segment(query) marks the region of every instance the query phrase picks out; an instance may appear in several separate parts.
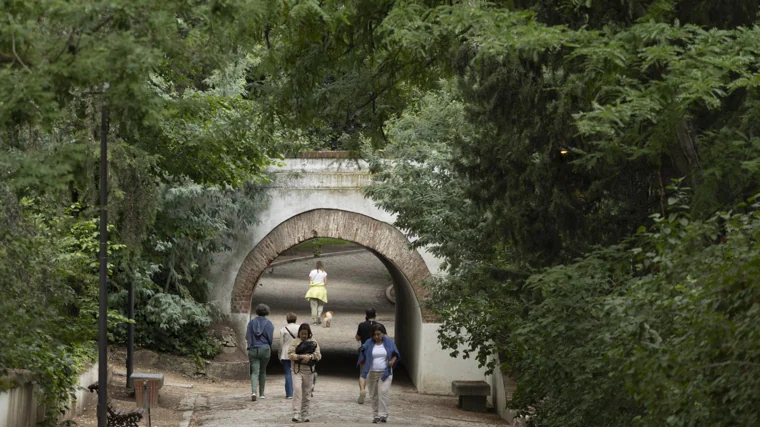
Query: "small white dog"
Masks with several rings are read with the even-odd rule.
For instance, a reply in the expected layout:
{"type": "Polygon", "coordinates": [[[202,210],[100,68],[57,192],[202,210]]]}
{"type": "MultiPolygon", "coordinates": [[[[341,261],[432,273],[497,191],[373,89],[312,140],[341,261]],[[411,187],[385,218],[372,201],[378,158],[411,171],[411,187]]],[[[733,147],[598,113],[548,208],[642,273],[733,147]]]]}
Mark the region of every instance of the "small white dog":
{"type": "Polygon", "coordinates": [[[322,318],[322,326],[325,328],[329,328],[331,325],[332,320],[334,315],[334,311],[328,311],[323,313],[322,318]]]}

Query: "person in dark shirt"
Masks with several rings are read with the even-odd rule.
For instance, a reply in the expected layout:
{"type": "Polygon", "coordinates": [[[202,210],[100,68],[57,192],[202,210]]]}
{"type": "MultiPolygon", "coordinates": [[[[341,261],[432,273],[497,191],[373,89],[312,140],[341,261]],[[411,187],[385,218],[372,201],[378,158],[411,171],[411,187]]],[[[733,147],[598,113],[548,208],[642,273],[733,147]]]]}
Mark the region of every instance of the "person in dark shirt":
{"type": "MultiPolygon", "coordinates": [[[[360,353],[364,343],[368,340],[372,338],[372,327],[375,325],[379,325],[384,335],[388,335],[384,325],[383,325],[375,321],[376,316],[376,312],[374,308],[368,308],[365,312],[365,322],[359,323],[355,338],[360,343],[359,350],[360,353]]],[[[358,404],[363,404],[366,396],[366,380],[360,375],[359,380],[360,392],[358,400],[358,404]]],[[[359,363],[360,371],[361,373],[364,368],[364,363],[359,363]]]]}
{"type": "Polygon", "coordinates": [[[270,312],[269,307],[265,304],[259,304],[256,309],[257,316],[249,321],[246,332],[247,349],[250,364],[251,384],[251,400],[255,401],[259,398],[265,398],[264,394],[266,377],[266,367],[269,361],[271,354],[271,348],[273,341],[274,326],[271,321],[267,318],[270,312]],[[257,398],[257,396],[257,385],[259,394],[257,398]]]}

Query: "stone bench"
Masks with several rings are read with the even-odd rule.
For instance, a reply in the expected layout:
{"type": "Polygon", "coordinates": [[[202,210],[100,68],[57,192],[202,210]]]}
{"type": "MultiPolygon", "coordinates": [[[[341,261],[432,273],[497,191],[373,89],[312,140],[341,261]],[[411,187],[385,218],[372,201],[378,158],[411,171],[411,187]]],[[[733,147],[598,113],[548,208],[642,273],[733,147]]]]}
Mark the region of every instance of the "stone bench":
{"type": "Polygon", "coordinates": [[[487,398],[491,393],[491,387],[486,381],[452,381],[452,393],[458,397],[458,403],[457,407],[465,411],[486,412],[486,406],[487,398]]]}
{"type": "Polygon", "coordinates": [[[137,406],[143,406],[145,402],[144,388],[143,384],[147,383],[147,389],[148,399],[151,406],[158,406],[159,390],[164,386],[164,375],[159,373],[144,373],[134,372],[128,380],[128,384],[134,388],[136,402],[137,406]]]}

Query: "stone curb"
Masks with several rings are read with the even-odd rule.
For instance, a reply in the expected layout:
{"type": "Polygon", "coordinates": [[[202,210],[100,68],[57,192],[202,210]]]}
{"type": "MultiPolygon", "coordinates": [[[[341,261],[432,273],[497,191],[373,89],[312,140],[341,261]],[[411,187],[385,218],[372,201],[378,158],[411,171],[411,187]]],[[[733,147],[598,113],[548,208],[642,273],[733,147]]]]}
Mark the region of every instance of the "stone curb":
{"type": "Polygon", "coordinates": [[[183,418],[178,427],[189,427],[192,420],[193,415],[198,397],[198,394],[193,394],[195,395],[183,398],[180,404],[180,407],[185,409],[182,414],[183,418]]]}
{"type": "Polygon", "coordinates": [[[277,266],[300,261],[313,259],[318,258],[324,258],[331,257],[348,254],[358,253],[366,251],[366,249],[358,249],[356,250],[342,251],[334,252],[323,254],[318,257],[313,256],[307,256],[289,259],[284,261],[274,262],[268,265],[267,268],[275,267],[277,266]]]}
{"type": "Polygon", "coordinates": [[[391,284],[386,288],[385,293],[386,297],[390,303],[395,305],[396,301],[395,300],[395,295],[391,295],[392,290],[393,291],[394,286],[395,285],[391,284]]]}

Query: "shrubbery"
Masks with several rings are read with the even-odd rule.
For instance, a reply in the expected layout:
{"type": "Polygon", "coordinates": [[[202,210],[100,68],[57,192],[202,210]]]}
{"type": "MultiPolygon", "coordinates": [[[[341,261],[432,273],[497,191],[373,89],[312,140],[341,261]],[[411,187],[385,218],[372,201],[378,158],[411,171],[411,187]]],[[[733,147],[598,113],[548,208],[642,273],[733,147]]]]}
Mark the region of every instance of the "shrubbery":
{"type": "MultiPolygon", "coordinates": [[[[75,390],[77,373],[95,357],[97,301],[97,269],[92,269],[93,247],[97,250],[97,237],[80,231],[90,227],[91,221],[74,219],[68,211],[58,213],[46,206],[44,199],[28,198],[17,199],[0,184],[0,320],[3,331],[0,335],[0,374],[6,374],[9,369],[25,369],[31,372],[40,389],[40,403],[44,404],[46,418],[56,420],[75,390]]],[[[0,390],[14,387],[9,383],[2,383],[0,390]]]]}
{"type": "MultiPolygon", "coordinates": [[[[208,329],[214,319],[218,320],[221,315],[218,309],[209,304],[201,304],[191,299],[184,299],[176,295],[150,292],[145,291],[141,297],[136,299],[135,332],[135,344],[140,347],[194,357],[198,361],[202,358],[214,357],[220,349],[218,342],[208,334],[208,329]]],[[[118,343],[126,343],[127,333],[127,323],[117,325],[112,329],[114,338],[118,343]]],[[[126,302],[126,292],[122,292],[111,298],[111,306],[123,306],[126,302]]]]}
{"type": "Polygon", "coordinates": [[[722,212],[706,220],[692,221],[682,205],[666,216],[654,215],[655,225],[620,245],[599,249],[572,264],[557,266],[527,279],[527,287],[536,297],[522,306],[526,315],[515,317],[508,336],[506,367],[515,374],[519,385],[513,408],[538,408],[534,422],[539,425],[755,425],[760,423],[760,243],[760,203],[754,199],[732,212],[722,212]]]}
{"type": "MultiPolygon", "coordinates": [[[[265,119],[258,102],[245,97],[245,75],[256,57],[233,51],[227,44],[237,25],[240,5],[222,12],[171,1],[158,4],[136,1],[62,3],[44,0],[37,2],[5,2],[0,22],[0,38],[18,54],[0,59],[0,264],[0,374],[12,369],[31,370],[47,412],[44,423],[54,424],[73,390],[78,371],[93,358],[97,340],[100,160],[101,114],[107,105],[109,258],[109,337],[118,340],[125,336],[126,287],[134,283],[137,292],[136,319],[138,345],[200,358],[212,355],[218,350],[206,330],[216,312],[206,304],[210,288],[207,275],[214,254],[228,249],[232,236],[256,221],[256,212],[265,203],[259,184],[268,180],[264,169],[278,158],[277,144],[297,147],[303,141],[265,119]]],[[[248,29],[234,37],[238,47],[252,34],[248,29]]]]}

